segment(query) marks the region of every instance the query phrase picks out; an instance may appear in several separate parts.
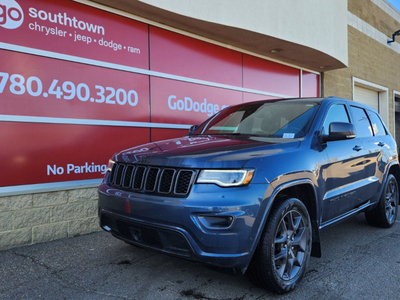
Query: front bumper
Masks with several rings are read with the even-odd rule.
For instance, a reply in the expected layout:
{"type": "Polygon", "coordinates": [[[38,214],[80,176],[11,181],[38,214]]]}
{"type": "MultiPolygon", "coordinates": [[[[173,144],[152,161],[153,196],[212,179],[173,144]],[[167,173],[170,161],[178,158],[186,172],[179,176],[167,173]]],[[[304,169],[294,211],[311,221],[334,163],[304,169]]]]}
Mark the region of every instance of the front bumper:
{"type": "Polygon", "coordinates": [[[103,183],[99,188],[99,208],[100,226],[118,238],[135,245],[220,267],[231,268],[243,271],[247,268],[255,249],[262,227],[262,221],[266,204],[263,199],[266,188],[266,184],[253,184],[246,187],[228,188],[223,188],[210,184],[195,184],[187,198],[178,198],[134,193],[113,188],[103,183]]]}

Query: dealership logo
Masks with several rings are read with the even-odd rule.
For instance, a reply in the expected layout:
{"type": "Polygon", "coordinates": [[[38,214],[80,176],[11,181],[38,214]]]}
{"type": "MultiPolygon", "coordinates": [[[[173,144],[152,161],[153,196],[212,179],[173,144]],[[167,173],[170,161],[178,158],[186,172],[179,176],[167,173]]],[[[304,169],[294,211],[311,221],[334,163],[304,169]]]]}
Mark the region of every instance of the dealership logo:
{"type": "Polygon", "coordinates": [[[3,27],[7,29],[15,29],[19,27],[23,22],[24,16],[23,11],[20,5],[14,0],[2,0],[0,6],[0,26],[3,27]]]}

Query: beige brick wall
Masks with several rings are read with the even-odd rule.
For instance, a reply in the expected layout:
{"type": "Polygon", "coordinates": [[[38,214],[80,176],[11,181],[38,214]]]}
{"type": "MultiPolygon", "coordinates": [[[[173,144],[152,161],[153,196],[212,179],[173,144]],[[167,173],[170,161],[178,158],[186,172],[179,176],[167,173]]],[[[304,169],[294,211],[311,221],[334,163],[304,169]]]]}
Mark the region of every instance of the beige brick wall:
{"type": "Polygon", "coordinates": [[[93,232],[100,230],[97,214],[97,188],[87,188],[83,189],[34,194],[0,197],[0,250],[25,245],[49,241],[57,239],[70,237],[93,232]]]}
{"type": "Polygon", "coordinates": [[[399,20],[394,19],[378,6],[369,0],[348,0],[348,11],[359,17],[361,19],[374,27],[381,32],[391,37],[392,33],[400,29],[400,25],[399,20]]]}
{"type": "Polygon", "coordinates": [[[391,132],[394,133],[394,124],[393,115],[394,111],[393,98],[393,90],[400,91],[400,55],[387,46],[383,45],[352,27],[348,25],[349,49],[349,64],[348,68],[325,72],[322,77],[322,96],[337,96],[350,99],[353,99],[352,82],[353,77],[360,79],[388,88],[389,113],[390,123],[388,125],[391,132]]]}
{"type": "MultiPolygon", "coordinates": [[[[337,96],[350,99],[353,99],[352,82],[353,77],[360,79],[388,88],[389,114],[390,123],[387,124],[393,135],[394,131],[394,113],[393,90],[400,91],[400,54],[396,52],[389,46],[380,43],[374,39],[361,32],[349,25],[348,28],[348,47],[349,59],[348,68],[325,72],[322,76],[322,96],[337,96]]],[[[394,19],[378,6],[371,1],[367,0],[348,0],[348,11],[375,28],[380,32],[391,38],[392,33],[400,29],[400,25],[399,20],[394,19]]],[[[397,42],[400,42],[400,37],[397,37],[397,42]]]]}

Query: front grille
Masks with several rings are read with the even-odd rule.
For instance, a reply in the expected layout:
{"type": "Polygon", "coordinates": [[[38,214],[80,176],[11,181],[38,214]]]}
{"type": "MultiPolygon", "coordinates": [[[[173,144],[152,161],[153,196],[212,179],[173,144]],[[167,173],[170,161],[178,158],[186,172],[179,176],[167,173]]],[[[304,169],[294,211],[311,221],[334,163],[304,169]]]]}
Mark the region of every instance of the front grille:
{"type": "Polygon", "coordinates": [[[186,197],[189,193],[197,171],[192,170],[147,166],[135,165],[123,163],[115,163],[112,169],[109,179],[109,184],[114,187],[149,194],[158,194],[168,196],[173,196],[186,197]]]}

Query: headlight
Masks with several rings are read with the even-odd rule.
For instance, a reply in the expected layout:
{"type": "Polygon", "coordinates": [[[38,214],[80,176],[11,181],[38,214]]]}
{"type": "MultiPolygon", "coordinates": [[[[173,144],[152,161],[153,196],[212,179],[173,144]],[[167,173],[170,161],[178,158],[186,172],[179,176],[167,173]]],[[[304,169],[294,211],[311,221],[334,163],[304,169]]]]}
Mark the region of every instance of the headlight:
{"type": "Polygon", "coordinates": [[[211,183],[216,184],[222,187],[228,187],[246,185],[250,182],[254,174],[254,170],[202,170],[199,175],[198,180],[197,178],[197,183],[211,183]]]}
{"type": "Polygon", "coordinates": [[[114,154],[111,159],[109,159],[107,166],[107,171],[110,172],[112,171],[113,166],[115,163],[114,156],[115,158],[114,154]]]}

